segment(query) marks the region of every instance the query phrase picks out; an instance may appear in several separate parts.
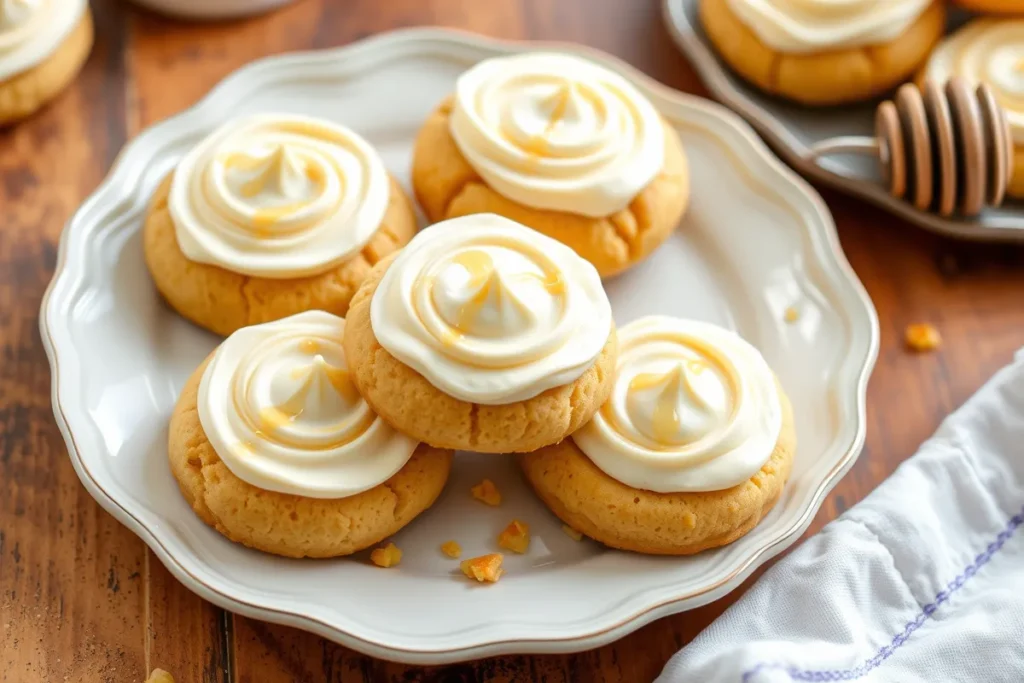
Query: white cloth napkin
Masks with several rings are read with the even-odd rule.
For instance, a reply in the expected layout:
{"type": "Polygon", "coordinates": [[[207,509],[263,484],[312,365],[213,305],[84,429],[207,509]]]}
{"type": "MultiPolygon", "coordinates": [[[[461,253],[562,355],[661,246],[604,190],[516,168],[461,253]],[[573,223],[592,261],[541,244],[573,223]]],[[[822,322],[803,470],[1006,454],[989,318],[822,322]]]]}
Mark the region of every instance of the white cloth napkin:
{"type": "Polygon", "coordinates": [[[1011,363],[943,423],[936,434],[873,493],[769,570],[740,600],[669,661],[658,681],[664,683],[831,681],[940,682],[1024,682],[1024,348],[1011,363]]]}

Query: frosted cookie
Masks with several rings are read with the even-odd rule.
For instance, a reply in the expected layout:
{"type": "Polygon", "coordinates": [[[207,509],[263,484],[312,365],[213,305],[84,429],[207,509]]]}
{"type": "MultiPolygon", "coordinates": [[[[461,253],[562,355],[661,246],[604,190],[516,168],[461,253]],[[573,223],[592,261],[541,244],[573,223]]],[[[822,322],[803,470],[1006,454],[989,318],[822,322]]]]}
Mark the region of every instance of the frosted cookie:
{"type": "Polygon", "coordinates": [[[954,77],[965,78],[971,85],[986,83],[1007,115],[1014,142],[1013,174],[1007,190],[1010,195],[1024,199],[1024,19],[996,19],[986,18],[973,20],[941,43],[932,54],[923,72],[924,79],[942,83],[954,77]]]}
{"type": "Polygon", "coordinates": [[[766,92],[810,105],[831,105],[866,100],[884,93],[910,77],[923,63],[945,30],[946,6],[939,0],[714,0],[700,0],[700,17],[706,34],[721,56],[739,75],[766,92]]]}
{"type": "Polygon", "coordinates": [[[370,145],[354,132],[333,122],[290,114],[261,114],[227,122],[193,148],[156,192],[144,223],[145,260],[160,293],[182,316],[224,336],[242,327],[317,309],[344,316],[355,291],[377,261],[407,243],[417,229],[412,205],[370,145]]]}
{"type": "Polygon", "coordinates": [[[796,442],[791,406],[761,354],[738,335],[708,323],[652,315],[629,324],[618,330],[620,349],[611,396],[591,422],[562,443],[520,456],[520,464],[529,482],[546,505],[571,528],[612,547],[653,554],[684,555],[731,543],[751,530],[775,504],[790,473],[796,442]]]}
{"type": "Polygon", "coordinates": [[[356,385],[371,407],[398,430],[433,446],[487,452],[525,452],[560,441],[588,421],[608,395],[617,348],[610,305],[595,269],[566,246],[514,222],[489,213],[445,220],[422,231],[400,252],[377,266],[354,297],[345,332],[345,350],[356,385]]]}
{"type": "Polygon", "coordinates": [[[624,78],[600,66],[577,57],[543,52],[486,59],[459,77],[455,94],[430,115],[417,137],[412,168],[413,185],[418,200],[432,221],[476,213],[497,213],[527,225],[573,248],[578,254],[592,263],[603,277],[621,272],[646,257],[675,230],[689,199],[689,171],[680,139],[648,100],[624,78]]]}
{"type": "Polygon", "coordinates": [[[77,75],[91,50],[94,36],[92,17],[86,0],[0,0],[0,125],[10,123],[30,115],[57,96],[77,75]]]}
{"type": "Polygon", "coordinates": [[[326,312],[311,311],[270,323],[240,329],[225,340],[188,380],[170,420],[168,451],[171,468],[187,501],[202,520],[233,541],[267,552],[290,557],[325,557],[346,555],[375,544],[399,530],[434,502],[446,482],[453,453],[427,446],[392,429],[369,409],[352,384],[341,343],[346,321],[326,312]]]}

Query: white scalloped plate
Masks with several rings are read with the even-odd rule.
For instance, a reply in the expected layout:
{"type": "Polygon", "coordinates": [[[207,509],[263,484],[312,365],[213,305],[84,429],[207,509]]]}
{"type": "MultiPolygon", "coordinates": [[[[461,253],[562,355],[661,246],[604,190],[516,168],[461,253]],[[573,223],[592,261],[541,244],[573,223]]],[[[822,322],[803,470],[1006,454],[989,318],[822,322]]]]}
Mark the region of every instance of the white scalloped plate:
{"type": "Polygon", "coordinates": [[[54,411],[81,481],[102,506],[140,536],[178,579],[205,599],[245,615],[304,628],[371,655],[413,663],[441,663],[511,652],[567,652],[599,647],[661,616],[710,602],[738,586],[755,568],[794,542],[809,523],[827,492],[853,463],[863,443],[865,389],[878,346],[877,320],[870,301],[841,253],[831,216],[812,189],[774,158],[746,124],[718,105],[667,89],[610,56],[584,52],[630,77],[680,131],[693,168],[693,203],[679,231],[648,262],[607,284],[619,323],[653,311],[708,319],[736,329],[763,350],[795,404],[800,441],[793,476],[775,510],[752,532],[731,546],[689,558],[657,558],[607,550],[590,541],[573,542],[523,484],[508,457],[459,454],[451,481],[439,502],[394,539],[405,552],[401,567],[381,571],[361,556],[325,561],[280,559],[234,545],[199,521],[180,496],[165,460],[166,423],[181,386],[218,339],[181,320],[160,301],[147,275],[141,254],[140,224],[149,195],[188,146],[234,114],[277,108],[324,116],[350,124],[378,147],[390,169],[407,185],[413,135],[430,110],[452,89],[456,75],[480,59],[532,48],[441,30],[419,29],[393,33],[337,50],[275,57],[254,63],[224,80],[200,104],[140,134],[124,149],[109,176],[72,218],[62,237],[57,273],[43,302],[40,331],[52,365],[54,411]],[[534,538],[528,555],[507,558],[507,574],[497,585],[473,586],[437,548],[453,537],[471,554],[493,550],[495,534],[513,517],[530,522],[534,538]],[[497,481],[507,500],[497,509],[473,502],[467,489],[485,475],[497,481]],[[792,305],[801,312],[798,322],[784,322],[784,310],[792,305]]]}

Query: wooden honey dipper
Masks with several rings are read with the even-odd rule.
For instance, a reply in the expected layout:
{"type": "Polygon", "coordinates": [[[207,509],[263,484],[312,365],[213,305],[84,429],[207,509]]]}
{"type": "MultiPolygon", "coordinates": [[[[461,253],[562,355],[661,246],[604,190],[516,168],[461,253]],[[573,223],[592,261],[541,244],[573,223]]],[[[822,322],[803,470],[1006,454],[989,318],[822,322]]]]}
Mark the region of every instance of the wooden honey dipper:
{"type": "Polygon", "coordinates": [[[945,217],[956,212],[964,216],[976,216],[984,206],[999,206],[1003,201],[1013,168],[1013,142],[1006,115],[987,85],[972,89],[962,78],[954,78],[943,85],[926,81],[923,90],[911,82],[901,86],[892,100],[883,102],[875,113],[875,137],[843,136],[823,140],[810,148],[810,160],[834,153],[866,153],[878,158],[885,183],[893,196],[910,201],[920,210],[933,212],[945,217]]]}

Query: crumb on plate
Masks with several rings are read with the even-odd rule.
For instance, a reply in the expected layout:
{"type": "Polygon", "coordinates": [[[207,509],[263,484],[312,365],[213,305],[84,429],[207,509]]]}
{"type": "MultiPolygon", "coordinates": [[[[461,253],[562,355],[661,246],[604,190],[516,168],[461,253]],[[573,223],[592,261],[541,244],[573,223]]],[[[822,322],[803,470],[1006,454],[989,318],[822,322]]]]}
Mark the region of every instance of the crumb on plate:
{"type": "Polygon", "coordinates": [[[501,502],[501,495],[494,483],[488,479],[484,479],[481,483],[471,488],[473,497],[490,506],[498,506],[501,502]]]}
{"type": "Polygon", "coordinates": [[[561,528],[563,532],[575,541],[581,541],[584,535],[580,532],[567,525],[563,524],[561,528]]]}
{"type": "Polygon", "coordinates": [[[462,550],[460,545],[455,540],[449,540],[440,546],[442,553],[451,558],[456,558],[460,557],[462,550]]]}
{"type": "Polygon", "coordinates": [[[393,543],[388,543],[386,546],[374,549],[371,553],[370,559],[376,565],[383,568],[389,568],[399,564],[402,557],[402,551],[393,543]]]}
{"type": "Polygon", "coordinates": [[[800,317],[800,312],[796,307],[790,306],[785,309],[784,314],[784,318],[786,322],[791,323],[796,322],[800,317]]]}
{"type": "Polygon", "coordinates": [[[907,326],[905,333],[905,341],[907,346],[914,351],[930,351],[939,348],[942,342],[940,333],[934,326],[928,323],[915,323],[907,326]]]}
{"type": "Polygon", "coordinates": [[[521,554],[526,552],[530,541],[529,528],[527,524],[514,519],[498,536],[498,546],[512,551],[521,554]]]}
{"type": "Polygon", "coordinates": [[[473,579],[479,582],[496,582],[505,571],[500,568],[504,557],[499,553],[494,553],[469,559],[461,562],[460,567],[462,571],[468,578],[473,579]]]}

